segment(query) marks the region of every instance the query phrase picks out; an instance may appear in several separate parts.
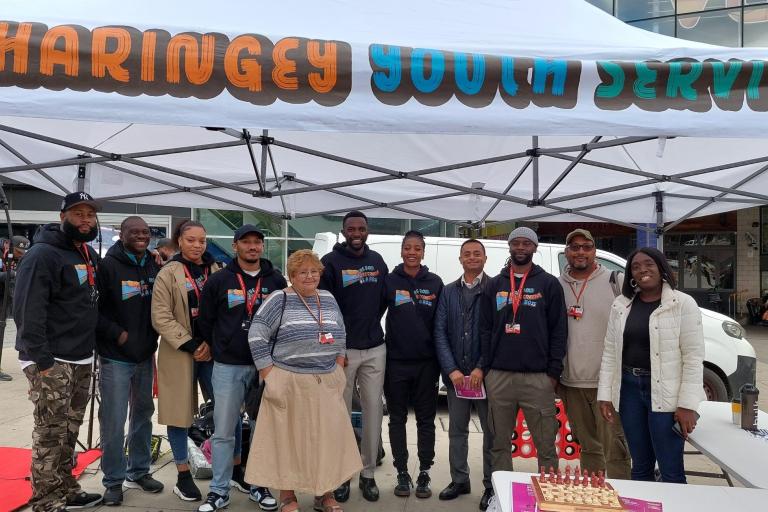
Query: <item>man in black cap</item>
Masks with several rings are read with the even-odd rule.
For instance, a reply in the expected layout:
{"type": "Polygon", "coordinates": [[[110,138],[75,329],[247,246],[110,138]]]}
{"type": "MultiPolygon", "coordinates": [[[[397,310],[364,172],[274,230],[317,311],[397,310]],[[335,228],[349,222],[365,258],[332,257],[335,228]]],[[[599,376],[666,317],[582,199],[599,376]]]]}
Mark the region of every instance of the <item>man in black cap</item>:
{"type": "Polygon", "coordinates": [[[14,300],[14,317],[18,330],[16,345],[20,362],[30,386],[29,396],[34,405],[34,421],[31,478],[33,493],[30,503],[34,512],[51,512],[95,506],[102,501],[101,495],[84,492],[72,475],[75,446],[89,396],[95,336],[98,319],[98,292],[96,278],[98,254],[86,244],[96,238],[98,203],[86,192],[78,192],[66,196],[61,206],[60,223],[44,225],[34,238],[34,243],[19,265],[14,300]]]}
{"type": "Polygon", "coordinates": [[[229,492],[231,485],[244,492],[250,492],[250,498],[258,503],[262,510],[277,510],[277,502],[268,489],[245,483],[241,459],[241,446],[238,446],[236,432],[241,426],[240,413],[247,390],[255,375],[255,368],[247,339],[252,317],[264,299],[271,293],[287,286],[286,280],[270,261],[261,257],[264,250],[264,235],[255,225],[244,225],[235,232],[232,246],[236,257],[223,271],[212,274],[202,292],[198,321],[199,334],[212,348],[214,363],[212,382],[215,406],[214,411],[215,430],[212,440],[212,460],[213,476],[206,501],[199,508],[199,512],[211,512],[230,504],[229,492]]]}

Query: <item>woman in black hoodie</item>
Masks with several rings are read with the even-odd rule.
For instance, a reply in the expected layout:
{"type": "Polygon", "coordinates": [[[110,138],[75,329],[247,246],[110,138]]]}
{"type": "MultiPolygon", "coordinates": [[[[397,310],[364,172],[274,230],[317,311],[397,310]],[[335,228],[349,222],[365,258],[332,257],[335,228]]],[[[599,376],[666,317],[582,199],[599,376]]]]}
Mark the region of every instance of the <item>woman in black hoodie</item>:
{"type": "Polygon", "coordinates": [[[193,481],[188,467],[187,430],[192,423],[197,404],[197,381],[199,381],[205,397],[212,397],[211,377],[213,366],[209,342],[200,337],[197,321],[202,290],[209,276],[218,269],[212,256],[206,250],[206,231],[199,222],[185,221],[177,226],[173,238],[181,251],[160,270],[155,281],[152,304],[152,324],[161,337],[158,355],[158,403],[159,423],[167,425],[169,441],[179,474],[173,492],[183,501],[197,501],[202,498],[201,493],[193,481]]]}
{"type": "Polygon", "coordinates": [[[395,496],[409,496],[413,483],[408,471],[408,456],[405,427],[409,402],[413,405],[417,423],[417,443],[420,471],[416,485],[415,495],[420,498],[431,497],[429,470],[434,461],[435,431],[434,421],[437,407],[437,384],[440,373],[433,336],[435,315],[439,296],[443,288],[442,280],[421,264],[424,256],[425,243],[423,235],[417,231],[410,231],[405,234],[401,249],[402,262],[385,278],[386,301],[388,309],[386,324],[387,362],[384,390],[389,411],[389,433],[394,465],[398,472],[395,496]]]}

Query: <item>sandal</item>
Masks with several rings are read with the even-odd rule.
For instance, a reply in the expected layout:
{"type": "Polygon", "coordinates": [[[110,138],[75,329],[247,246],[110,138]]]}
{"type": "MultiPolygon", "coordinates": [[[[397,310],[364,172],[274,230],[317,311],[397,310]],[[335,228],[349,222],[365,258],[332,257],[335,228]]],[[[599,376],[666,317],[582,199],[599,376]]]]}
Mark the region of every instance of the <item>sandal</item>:
{"type": "Polygon", "coordinates": [[[315,497],[313,508],[314,511],[319,512],[343,512],[343,510],[334,497],[332,493],[327,493],[323,496],[319,497],[315,497]]]}
{"type": "Polygon", "coordinates": [[[279,507],[280,512],[283,512],[286,506],[296,503],[296,508],[291,509],[284,512],[300,512],[298,505],[297,497],[294,495],[285,498],[280,501],[280,509],[279,507]]]}

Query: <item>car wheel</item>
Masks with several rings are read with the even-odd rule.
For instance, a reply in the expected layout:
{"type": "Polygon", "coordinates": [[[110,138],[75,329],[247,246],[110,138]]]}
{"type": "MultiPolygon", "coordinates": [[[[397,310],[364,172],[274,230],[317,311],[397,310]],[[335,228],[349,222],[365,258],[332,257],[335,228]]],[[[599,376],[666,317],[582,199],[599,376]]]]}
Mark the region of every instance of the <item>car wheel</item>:
{"type": "Polygon", "coordinates": [[[729,401],[727,386],[720,376],[716,372],[709,368],[705,367],[703,370],[703,386],[707,401],[714,401],[725,402],[729,401]]]}

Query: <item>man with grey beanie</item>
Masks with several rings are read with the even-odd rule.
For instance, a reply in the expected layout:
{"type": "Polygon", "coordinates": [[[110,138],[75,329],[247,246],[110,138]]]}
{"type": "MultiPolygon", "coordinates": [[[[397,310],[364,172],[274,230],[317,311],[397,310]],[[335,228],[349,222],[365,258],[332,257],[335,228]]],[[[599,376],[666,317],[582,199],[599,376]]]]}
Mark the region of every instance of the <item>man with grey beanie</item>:
{"type": "Polygon", "coordinates": [[[512,471],[511,442],[518,412],[522,408],[537,452],[539,466],[558,468],[558,457],[555,446],[557,427],[555,400],[555,389],[563,369],[563,359],[566,352],[567,322],[563,290],[557,279],[532,262],[539,242],[536,233],[528,227],[517,227],[509,236],[510,258],[500,274],[489,283],[485,292],[480,324],[481,356],[489,407],[488,421],[494,434],[491,461],[493,471],[512,471]]]}

